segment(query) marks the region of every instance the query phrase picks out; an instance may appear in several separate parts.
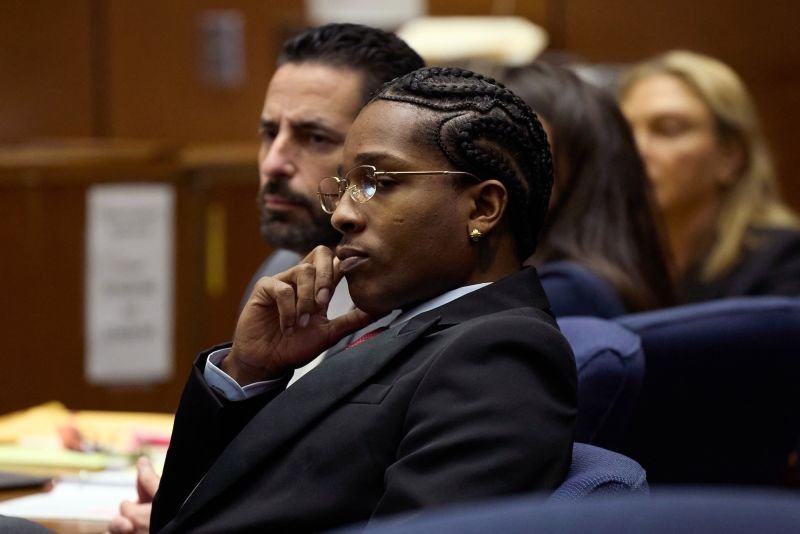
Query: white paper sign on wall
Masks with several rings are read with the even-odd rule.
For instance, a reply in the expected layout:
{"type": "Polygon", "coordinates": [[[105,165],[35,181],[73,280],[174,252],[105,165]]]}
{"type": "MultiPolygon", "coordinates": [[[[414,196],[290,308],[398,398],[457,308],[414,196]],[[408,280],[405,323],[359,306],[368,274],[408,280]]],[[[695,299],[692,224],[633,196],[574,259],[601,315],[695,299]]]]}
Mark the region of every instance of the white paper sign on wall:
{"type": "Polygon", "coordinates": [[[427,10],[427,0],[306,0],[305,5],[308,19],[315,25],[331,22],[352,22],[391,30],[411,19],[424,15],[427,10]]]}
{"type": "Polygon", "coordinates": [[[173,371],[174,247],[174,189],[169,184],[104,184],[91,187],[87,193],[85,300],[85,374],[89,383],[112,385],[156,383],[167,380],[173,371]]]}

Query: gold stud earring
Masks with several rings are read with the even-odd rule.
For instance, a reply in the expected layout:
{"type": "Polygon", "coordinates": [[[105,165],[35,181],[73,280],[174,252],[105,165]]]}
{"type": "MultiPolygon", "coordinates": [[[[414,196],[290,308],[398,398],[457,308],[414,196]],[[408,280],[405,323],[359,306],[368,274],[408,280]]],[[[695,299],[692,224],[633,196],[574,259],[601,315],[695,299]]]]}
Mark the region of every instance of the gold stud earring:
{"type": "Polygon", "coordinates": [[[470,239],[474,242],[478,242],[483,236],[483,234],[477,229],[473,229],[470,233],[469,235],[470,239]]]}

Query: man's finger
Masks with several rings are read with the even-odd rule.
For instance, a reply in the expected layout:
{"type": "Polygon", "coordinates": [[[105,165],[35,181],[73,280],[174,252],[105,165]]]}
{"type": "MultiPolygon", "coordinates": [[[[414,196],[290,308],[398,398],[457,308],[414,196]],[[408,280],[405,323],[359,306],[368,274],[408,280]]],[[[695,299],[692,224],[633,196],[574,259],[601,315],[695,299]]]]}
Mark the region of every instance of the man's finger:
{"type": "Polygon", "coordinates": [[[279,315],[279,322],[281,330],[284,334],[290,334],[294,329],[297,318],[296,311],[296,293],[294,287],[287,283],[276,280],[273,280],[271,284],[267,287],[265,285],[264,290],[268,292],[275,304],[279,315]]]}
{"type": "Polygon", "coordinates": [[[110,523],[108,527],[110,534],[130,534],[135,532],[135,526],[131,520],[126,517],[120,516],[116,516],[110,523]]]}
{"type": "Polygon", "coordinates": [[[137,489],[139,497],[139,501],[143,503],[151,502],[159,486],[160,481],[160,477],[155,471],[151,462],[147,457],[139,457],[136,464],[137,472],[137,489]]]}
{"type": "Polygon", "coordinates": [[[321,308],[326,309],[338,281],[337,275],[334,265],[338,260],[331,249],[323,246],[319,246],[314,249],[311,254],[306,257],[305,261],[310,261],[314,265],[316,272],[314,295],[317,303],[321,308]]]}
{"type": "Polygon", "coordinates": [[[297,323],[300,328],[306,327],[312,314],[317,313],[317,304],[315,298],[318,272],[314,265],[306,263],[296,267],[295,284],[296,296],[297,300],[296,305],[297,323]]]}

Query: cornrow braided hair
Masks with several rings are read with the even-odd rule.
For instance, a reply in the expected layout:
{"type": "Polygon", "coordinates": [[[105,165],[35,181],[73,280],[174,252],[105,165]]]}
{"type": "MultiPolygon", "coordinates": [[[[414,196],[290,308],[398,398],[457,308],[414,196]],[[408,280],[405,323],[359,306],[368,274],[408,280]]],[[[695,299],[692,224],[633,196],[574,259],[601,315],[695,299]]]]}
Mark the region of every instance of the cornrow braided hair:
{"type": "Polygon", "coordinates": [[[547,210],[553,179],[551,154],[545,133],[536,115],[528,105],[503,85],[495,80],[467,70],[456,68],[431,67],[417,70],[385,84],[373,99],[406,103],[426,108],[441,116],[434,127],[431,142],[435,143],[456,169],[470,172],[482,179],[499,179],[509,191],[508,215],[510,227],[517,243],[517,253],[521,259],[527,258],[535,249],[547,210]]]}

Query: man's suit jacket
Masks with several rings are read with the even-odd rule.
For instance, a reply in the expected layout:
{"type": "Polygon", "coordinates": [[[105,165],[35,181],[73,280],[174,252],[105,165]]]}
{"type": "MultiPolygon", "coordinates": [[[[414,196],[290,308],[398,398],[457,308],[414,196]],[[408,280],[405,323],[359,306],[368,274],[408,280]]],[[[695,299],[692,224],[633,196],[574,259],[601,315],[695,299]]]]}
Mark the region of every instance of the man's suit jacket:
{"type": "Polygon", "coordinates": [[[199,356],[180,403],[162,480],[154,502],[151,524],[152,532],[314,531],[429,506],[519,492],[552,489],[562,481],[569,466],[576,405],[576,370],[571,350],[555,325],[534,269],[528,268],[417,317],[329,358],[286,391],[237,403],[227,402],[211,391],[201,376],[208,353],[199,356]]]}

